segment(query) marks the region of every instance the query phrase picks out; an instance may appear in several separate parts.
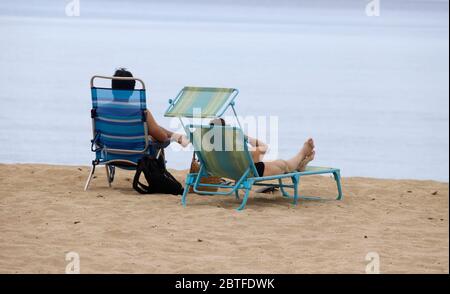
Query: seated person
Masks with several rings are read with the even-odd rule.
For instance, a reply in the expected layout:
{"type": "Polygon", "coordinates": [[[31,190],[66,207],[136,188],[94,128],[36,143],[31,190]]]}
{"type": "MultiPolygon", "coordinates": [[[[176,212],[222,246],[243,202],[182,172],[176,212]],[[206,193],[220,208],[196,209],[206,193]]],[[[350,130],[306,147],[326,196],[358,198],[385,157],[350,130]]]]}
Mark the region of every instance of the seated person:
{"type": "MultiPolygon", "coordinates": [[[[184,147],[188,146],[189,142],[185,135],[172,132],[160,126],[156,121],[153,116],[151,112],[147,109],[145,112],[149,135],[155,140],[160,142],[164,142],[168,140],[174,141],[183,146],[184,147]]],[[[135,80],[112,80],[111,88],[119,90],[134,90],[135,86],[135,80]]],[[[124,68],[119,68],[114,72],[114,77],[133,77],[132,73],[124,68]]]]}
{"type": "MultiPolygon", "coordinates": [[[[304,171],[308,163],[312,161],[315,157],[314,142],[311,138],[307,139],[300,151],[292,158],[288,160],[284,160],[280,159],[272,161],[263,161],[264,156],[268,150],[268,146],[263,142],[257,139],[247,136],[248,142],[251,146],[250,151],[257,170],[260,177],[264,177],[300,171],[304,171]]],[[[211,125],[225,126],[226,124],[224,119],[219,118],[211,121],[211,125]]]]}

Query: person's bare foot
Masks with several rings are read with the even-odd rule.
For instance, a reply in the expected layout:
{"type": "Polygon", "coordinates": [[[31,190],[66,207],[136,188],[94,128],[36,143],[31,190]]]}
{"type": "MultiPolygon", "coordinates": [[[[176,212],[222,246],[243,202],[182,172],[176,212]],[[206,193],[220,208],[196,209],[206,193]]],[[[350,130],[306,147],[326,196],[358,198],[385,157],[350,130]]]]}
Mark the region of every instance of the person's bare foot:
{"type": "Polygon", "coordinates": [[[303,158],[310,156],[314,149],[315,148],[314,141],[312,138],[310,138],[304,143],[303,147],[300,152],[303,158]]]}
{"type": "Polygon", "coordinates": [[[305,171],[307,164],[314,160],[315,155],[315,151],[313,150],[310,155],[305,157],[300,163],[297,169],[299,172],[305,171]]]}

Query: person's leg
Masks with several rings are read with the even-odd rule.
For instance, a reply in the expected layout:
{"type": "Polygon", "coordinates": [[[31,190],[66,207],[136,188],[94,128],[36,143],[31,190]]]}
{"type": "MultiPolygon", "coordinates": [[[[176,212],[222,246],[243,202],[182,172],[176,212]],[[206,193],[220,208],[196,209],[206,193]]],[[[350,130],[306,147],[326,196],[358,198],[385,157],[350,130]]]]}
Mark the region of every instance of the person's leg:
{"type": "Polygon", "coordinates": [[[282,174],[289,173],[289,170],[287,161],[283,160],[274,160],[276,161],[264,162],[265,167],[263,176],[270,176],[282,174]]]}
{"type": "Polygon", "coordinates": [[[260,149],[261,148],[255,147],[257,148],[253,148],[255,149],[251,151],[252,158],[255,163],[260,162],[262,161],[265,153],[265,151],[260,149]]]}
{"type": "Polygon", "coordinates": [[[268,162],[264,162],[265,166],[264,176],[269,176],[282,174],[297,171],[299,167],[302,167],[301,163],[311,161],[310,158],[313,158],[314,150],[314,141],[311,139],[309,139],[305,142],[303,147],[297,155],[292,158],[288,160],[277,160],[268,162]],[[309,159],[305,158],[309,157],[309,159]]]}

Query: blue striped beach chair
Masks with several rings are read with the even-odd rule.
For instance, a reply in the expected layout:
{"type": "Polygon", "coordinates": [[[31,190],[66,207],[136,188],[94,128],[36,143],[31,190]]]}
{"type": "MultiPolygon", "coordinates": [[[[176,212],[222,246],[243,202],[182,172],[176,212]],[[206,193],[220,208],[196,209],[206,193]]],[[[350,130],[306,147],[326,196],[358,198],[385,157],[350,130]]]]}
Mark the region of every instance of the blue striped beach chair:
{"type": "Polygon", "coordinates": [[[163,155],[163,149],[168,146],[170,142],[158,143],[160,142],[153,142],[149,138],[145,112],[147,108],[146,105],[146,93],[144,81],[136,78],[120,77],[92,76],[91,81],[92,111],[91,111],[93,138],[91,141],[91,151],[95,153],[95,158],[92,162],[92,167],[88,178],[85,185],[87,191],[97,165],[105,165],[108,184],[110,187],[114,179],[115,167],[132,170],[136,168],[138,161],[145,155],[154,156],[158,158],[163,155]],[[142,88],[133,90],[120,90],[108,88],[94,87],[94,79],[121,80],[135,80],[141,83],[142,88]]]}
{"type": "Polygon", "coordinates": [[[186,185],[182,199],[182,205],[185,206],[189,188],[193,187],[194,192],[203,195],[235,195],[236,199],[240,199],[238,191],[245,191],[243,199],[237,210],[244,209],[253,186],[278,187],[284,197],[292,199],[294,204],[297,204],[299,199],[316,200],[324,200],[319,197],[300,196],[299,191],[300,178],[309,175],[330,174],[334,177],[337,187],[337,193],[336,200],[341,200],[343,196],[340,178],[340,170],[336,168],[320,167],[307,167],[305,171],[266,177],[259,176],[248,147],[248,141],[242,130],[242,127],[191,124],[185,125],[181,118],[186,117],[192,118],[199,117],[220,117],[230,106],[236,116],[234,101],[238,92],[234,89],[185,87],[178,95],[176,99],[169,101],[170,105],[165,116],[179,117],[200,161],[200,172],[187,174],[186,185]],[[212,184],[201,183],[201,179],[207,176],[214,176],[226,178],[233,181],[234,185],[212,184]],[[202,191],[200,187],[216,187],[220,189],[216,192],[202,191]],[[283,179],[291,180],[292,184],[284,184],[283,179]],[[293,194],[289,194],[288,189],[293,189],[293,194]],[[205,107],[200,111],[193,108],[205,107]]]}

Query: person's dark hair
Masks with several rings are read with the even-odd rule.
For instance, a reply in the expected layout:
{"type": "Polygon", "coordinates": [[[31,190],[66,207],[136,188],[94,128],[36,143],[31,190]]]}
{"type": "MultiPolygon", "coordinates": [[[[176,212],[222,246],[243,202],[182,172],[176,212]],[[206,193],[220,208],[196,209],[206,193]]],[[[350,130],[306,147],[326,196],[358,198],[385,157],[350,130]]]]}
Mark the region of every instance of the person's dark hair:
{"type": "MultiPolygon", "coordinates": [[[[135,80],[112,80],[112,81],[111,85],[112,89],[125,90],[134,90],[135,86],[135,80]]],[[[125,68],[119,68],[114,72],[114,77],[133,77],[132,73],[125,68]]]]}
{"type": "Polygon", "coordinates": [[[226,123],[224,119],[222,118],[216,118],[210,121],[210,123],[211,126],[217,125],[222,126],[226,126],[226,123]]]}

